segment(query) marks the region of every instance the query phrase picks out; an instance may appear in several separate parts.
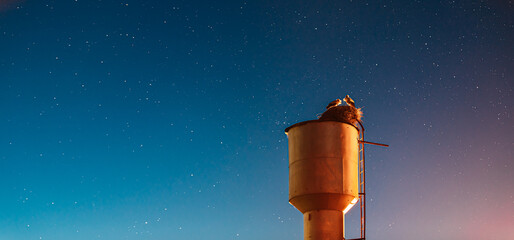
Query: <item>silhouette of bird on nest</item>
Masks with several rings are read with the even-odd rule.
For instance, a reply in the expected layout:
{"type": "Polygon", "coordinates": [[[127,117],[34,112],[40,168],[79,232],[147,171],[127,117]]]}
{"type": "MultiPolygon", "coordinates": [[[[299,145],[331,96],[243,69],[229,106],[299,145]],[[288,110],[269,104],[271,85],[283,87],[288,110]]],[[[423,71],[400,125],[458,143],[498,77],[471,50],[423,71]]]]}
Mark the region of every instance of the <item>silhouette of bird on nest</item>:
{"type": "Polygon", "coordinates": [[[350,106],[355,108],[355,101],[354,103],[353,99],[350,98],[349,95],[346,95],[344,99],[345,102],[350,106]]]}
{"type": "Polygon", "coordinates": [[[339,99],[337,99],[335,100],[331,102],[330,102],[326,108],[326,109],[330,109],[331,108],[339,105],[343,102],[339,99]]]}

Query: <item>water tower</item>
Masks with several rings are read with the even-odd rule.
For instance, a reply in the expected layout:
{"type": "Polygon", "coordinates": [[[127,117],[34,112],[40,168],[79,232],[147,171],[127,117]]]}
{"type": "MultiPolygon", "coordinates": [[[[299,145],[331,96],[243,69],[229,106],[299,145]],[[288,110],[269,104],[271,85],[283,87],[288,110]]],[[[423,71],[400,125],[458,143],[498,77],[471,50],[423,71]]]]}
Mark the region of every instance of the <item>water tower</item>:
{"type": "Polygon", "coordinates": [[[326,116],[331,115],[336,117],[322,117],[318,120],[301,122],[288,127],[285,131],[288,137],[289,145],[289,202],[303,214],[304,224],[304,240],[344,240],[344,216],[360,199],[361,223],[361,239],[365,239],[365,185],[364,144],[368,143],[377,145],[388,146],[383,144],[378,144],[364,141],[364,129],[359,119],[338,119],[337,116],[348,116],[347,112],[351,110],[360,112],[352,106],[343,106],[330,108],[323,114],[326,116]]]}

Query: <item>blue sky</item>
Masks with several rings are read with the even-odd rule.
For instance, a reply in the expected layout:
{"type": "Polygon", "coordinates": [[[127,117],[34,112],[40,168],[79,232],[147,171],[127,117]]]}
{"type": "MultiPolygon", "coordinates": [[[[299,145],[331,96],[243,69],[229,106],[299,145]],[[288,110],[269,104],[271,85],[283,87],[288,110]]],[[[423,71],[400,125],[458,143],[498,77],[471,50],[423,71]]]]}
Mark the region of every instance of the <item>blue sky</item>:
{"type": "MultiPolygon", "coordinates": [[[[367,140],[391,144],[389,148],[367,147],[368,238],[426,239],[443,238],[464,239],[495,236],[514,237],[514,186],[512,105],[513,101],[514,20],[512,2],[399,1],[373,2],[349,1],[267,1],[261,2],[239,1],[20,1],[0,1],[0,108],[3,113],[0,117],[0,239],[302,239],[303,216],[288,203],[287,139],[283,129],[297,122],[314,119],[330,101],[349,94],[364,113],[367,140]]],[[[347,237],[358,237],[358,210],[347,215],[347,237]]]]}

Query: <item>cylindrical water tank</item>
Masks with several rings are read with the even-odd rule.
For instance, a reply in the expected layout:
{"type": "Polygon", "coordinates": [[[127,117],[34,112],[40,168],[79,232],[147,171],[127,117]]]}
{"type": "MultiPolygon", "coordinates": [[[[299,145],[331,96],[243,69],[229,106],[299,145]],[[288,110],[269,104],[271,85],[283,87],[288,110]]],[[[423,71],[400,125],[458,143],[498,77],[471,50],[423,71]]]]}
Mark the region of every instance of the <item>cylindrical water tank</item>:
{"type": "Polygon", "coordinates": [[[286,129],[289,142],[289,202],[304,214],[304,239],[321,240],[341,240],[344,236],[344,213],[355,204],[358,199],[358,163],[359,147],[358,139],[359,135],[358,130],[355,126],[343,122],[313,120],[295,124],[286,129]]]}

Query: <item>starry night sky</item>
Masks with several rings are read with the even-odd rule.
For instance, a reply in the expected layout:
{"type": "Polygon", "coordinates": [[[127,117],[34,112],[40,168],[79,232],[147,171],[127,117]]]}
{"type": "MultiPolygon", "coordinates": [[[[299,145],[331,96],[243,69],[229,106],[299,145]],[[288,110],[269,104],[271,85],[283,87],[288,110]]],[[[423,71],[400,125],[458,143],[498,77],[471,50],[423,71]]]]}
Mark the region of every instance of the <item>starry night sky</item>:
{"type": "MultiPolygon", "coordinates": [[[[67,1],[1,0],[0,5],[0,207],[0,240],[50,239],[54,240],[127,239],[199,239],[303,239],[303,217],[288,201],[288,154],[285,128],[297,122],[314,119],[330,101],[349,94],[362,109],[367,140],[390,144],[389,148],[367,146],[368,239],[514,239],[514,123],[513,119],[514,51],[514,3],[510,1],[297,1],[67,1]]],[[[346,217],[347,237],[358,237],[359,208],[353,208],[346,217]]]]}

